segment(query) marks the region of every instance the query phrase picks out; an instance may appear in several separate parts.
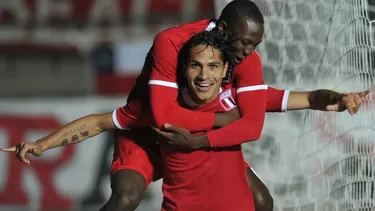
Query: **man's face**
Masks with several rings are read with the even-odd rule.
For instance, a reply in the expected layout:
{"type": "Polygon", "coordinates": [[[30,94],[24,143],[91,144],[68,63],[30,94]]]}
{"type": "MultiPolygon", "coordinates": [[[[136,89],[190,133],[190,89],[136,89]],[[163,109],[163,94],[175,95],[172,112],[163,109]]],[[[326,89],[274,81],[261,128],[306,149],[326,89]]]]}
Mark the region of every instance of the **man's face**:
{"type": "Polygon", "coordinates": [[[235,48],[236,58],[237,62],[240,62],[248,56],[251,55],[257,46],[259,44],[263,41],[262,40],[264,32],[264,25],[260,23],[257,23],[251,20],[247,20],[247,21],[240,22],[239,24],[235,26],[236,36],[236,38],[233,43],[235,48]]]}
{"type": "Polygon", "coordinates": [[[219,94],[222,81],[226,74],[228,68],[228,64],[224,64],[222,59],[220,50],[206,45],[199,45],[191,48],[190,54],[185,72],[185,74],[188,84],[189,88],[189,92],[194,102],[198,104],[203,104],[208,102],[216,98],[219,94]]]}

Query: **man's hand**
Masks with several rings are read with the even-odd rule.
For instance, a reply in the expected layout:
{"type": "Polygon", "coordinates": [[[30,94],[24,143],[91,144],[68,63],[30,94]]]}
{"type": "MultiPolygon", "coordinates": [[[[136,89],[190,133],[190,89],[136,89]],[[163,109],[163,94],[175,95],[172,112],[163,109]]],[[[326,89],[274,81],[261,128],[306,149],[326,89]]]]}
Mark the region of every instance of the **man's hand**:
{"type": "Polygon", "coordinates": [[[317,90],[310,93],[309,100],[311,108],[316,110],[341,112],[347,110],[352,115],[357,113],[361,105],[361,99],[370,93],[370,89],[362,92],[351,93],[345,94],[339,93],[329,90],[317,90]]]}
{"type": "Polygon", "coordinates": [[[165,124],[164,126],[165,130],[164,131],[154,128],[154,129],[159,136],[157,139],[160,144],[176,150],[187,151],[195,150],[201,148],[207,148],[209,147],[209,143],[208,138],[205,134],[201,135],[195,135],[191,134],[188,130],[175,126],[169,124],[165,124]]]}
{"type": "Polygon", "coordinates": [[[231,110],[227,112],[217,113],[215,113],[215,116],[214,127],[220,128],[232,123],[237,120],[241,118],[240,113],[237,107],[236,107],[231,110]]]}
{"type": "Polygon", "coordinates": [[[41,144],[36,142],[23,142],[15,146],[7,148],[0,148],[0,151],[7,152],[15,152],[16,154],[17,159],[26,164],[30,164],[30,162],[26,157],[26,153],[30,153],[34,155],[35,156],[41,156],[43,152],[41,144]]]}
{"type": "Polygon", "coordinates": [[[335,111],[339,112],[344,111],[347,109],[350,114],[352,115],[357,113],[361,105],[361,99],[370,93],[370,90],[365,90],[367,91],[353,93],[345,94],[338,103],[332,105],[328,105],[326,108],[327,111],[335,111]]]}

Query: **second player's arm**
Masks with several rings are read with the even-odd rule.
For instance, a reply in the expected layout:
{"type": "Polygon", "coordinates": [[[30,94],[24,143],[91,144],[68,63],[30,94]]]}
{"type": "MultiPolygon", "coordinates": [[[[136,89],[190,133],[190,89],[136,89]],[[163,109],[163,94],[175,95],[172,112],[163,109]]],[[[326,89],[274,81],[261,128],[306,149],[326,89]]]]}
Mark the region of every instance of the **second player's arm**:
{"type": "Polygon", "coordinates": [[[351,93],[340,93],[332,90],[320,89],[315,90],[311,91],[295,91],[281,90],[270,87],[267,91],[267,112],[280,112],[288,110],[299,110],[308,109],[326,111],[343,111],[347,109],[350,114],[355,114],[358,110],[361,104],[360,99],[367,95],[369,92],[369,90],[361,92],[351,93]]]}
{"type": "Polygon", "coordinates": [[[269,86],[267,92],[267,104],[266,111],[269,112],[284,112],[288,110],[296,110],[309,109],[311,108],[309,100],[309,96],[312,92],[316,92],[315,91],[309,92],[299,92],[286,90],[282,90],[274,88],[269,86]]]}
{"type": "Polygon", "coordinates": [[[262,73],[262,65],[260,55],[256,52],[255,52],[235,68],[235,75],[236,79],[235,83],[237,87],[236,99],[241,116],[240,119],[220,129],[210,131],[203,135],[196,137],[200,138],[202,142],[209,145],[208,147],[223,147],[237,145],[247,142],[257,140],[260,138],[264,123],[266,109],[267,91],[267,85],[264,84],[262,73]]]}
{"type": "Polygon", "coordinates": [[[239,110],[241,115],[240,119],[217,130],[213,130],[203,135],[196,136],[197,140],[203,147],[223,147],[241,144],[249,141],[253,141],[259,139],[263,128],[265,111],[272,112],[277,112],[289,110],[313,109],[318,110],[326,110],[327,106],[341,103],[341,98],[346,95],[329,90],[317,90],[309,92],[292,92],[271,88],[268,90],[266,85],[263,84],[262,71],[262,67],[259,53],[255,52],[250,57],[237,68],[237,101],[239,110]],[[245,69],[251,67],[251,69],[245,69]]]}

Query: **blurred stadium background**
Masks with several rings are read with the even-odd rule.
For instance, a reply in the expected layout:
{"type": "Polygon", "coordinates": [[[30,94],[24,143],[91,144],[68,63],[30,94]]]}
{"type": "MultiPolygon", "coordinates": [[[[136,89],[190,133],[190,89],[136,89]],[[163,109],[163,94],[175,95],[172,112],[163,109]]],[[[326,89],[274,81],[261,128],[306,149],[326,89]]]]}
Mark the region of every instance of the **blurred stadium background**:
{"type": "MultiPolygon", "coordinates": [[[[215,4],[225,5],[223,0],[213,0],[14,0],[0,2],[0,146],[9,146],[24,140],[35,140],[64,124],[85,114],[110,111],[126,102],[126,97],[140,71],[146,54],[157,32],[170,26],[204,18],[215,17],[215,4]]],[[[358,115],[350,116],[346,113],[325,113],[314,111],[289,112],[285,114],[268,114],[262,139],[244,146],[247,159],[268,186],[275,200],[275,211],[312,211],[375,210],[374,99],[370,93],[358,115]]],[[[345,92],[358,91],[374,87],[374,22],[375,0],[255,0],[264,14],[266,31],[264,41],[259,47],[264,65],[264,76],[267,83],[275,87],[297,90],[308,90],[316,88],[329,88],[345,92]]],[[[113,133],[108,132],[84,143],[49,151],[42,158],[32,159],[32,166],[23,166],[10,154],[0,153],[0,210],[95,210],[106,201],[110,193],[108,176],[112,152],[113,133]]],[[[145,211],[160,210],[161,190],[160,181],[151,186],[138,210],[145,211]]]]}

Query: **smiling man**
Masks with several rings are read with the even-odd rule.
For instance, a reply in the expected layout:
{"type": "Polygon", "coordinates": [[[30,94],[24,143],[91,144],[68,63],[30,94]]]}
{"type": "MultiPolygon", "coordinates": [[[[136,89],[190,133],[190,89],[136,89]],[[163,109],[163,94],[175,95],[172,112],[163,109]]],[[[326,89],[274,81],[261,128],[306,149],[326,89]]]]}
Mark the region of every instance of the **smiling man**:
{"type": "MultiPolygon", "coordinates": [[[[164,170],[163,190],[164,198],[161,210],[168,211],[226,211],[230,210],[243,211],[255,210],[252,194],[247,184],[246,169],[244,163],[244,159],[240,145],[234,145],[230,147],[203,149],[187,152],[181,152],[161,146],[161,154],[164,170]]],[[[180,104],[189,109],[202,112],[223,112],[236,108],[234,93],[231,88],[226,89],[221,87],[228,70],[229,64],[235,64],[236,55],[230,53],[228,43],[229,36],[225,36],[225,31],[209,31],[204,31],[193,36],[184,46],[181,50],[179,59],[181,75],[180,82],[181,92],[179,100],[180,104]]]]}

